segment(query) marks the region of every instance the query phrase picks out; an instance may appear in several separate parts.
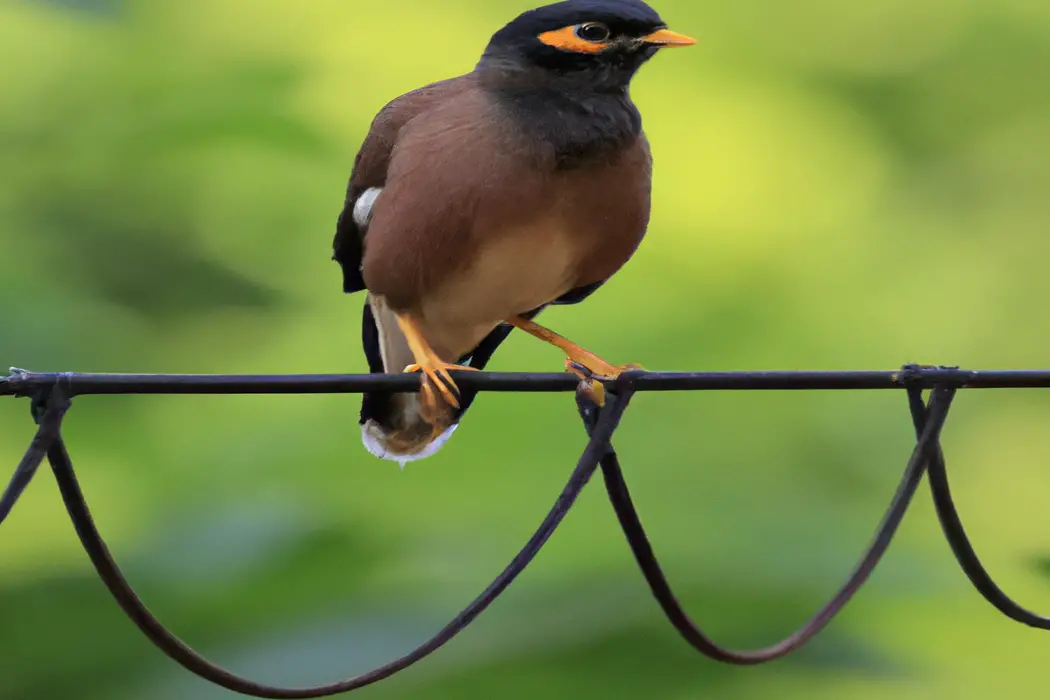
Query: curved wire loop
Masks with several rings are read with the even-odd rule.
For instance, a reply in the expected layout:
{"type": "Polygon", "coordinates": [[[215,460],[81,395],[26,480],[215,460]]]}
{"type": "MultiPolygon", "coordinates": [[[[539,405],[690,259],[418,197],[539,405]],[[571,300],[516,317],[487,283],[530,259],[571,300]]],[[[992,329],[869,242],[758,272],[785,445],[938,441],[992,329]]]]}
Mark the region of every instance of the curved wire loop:
{"type": "MultiPolygon", "coordinates": [[[[1041,616],[1021,606],[1000,588],[984,566],[973,548],[954,503],[948,478],[943,450],[938,442],[930,459],[929,468],[930,487],[936,512],[943,531],[958,562],[973,585],[987,601],[1005,615],[1020,623],[1043,630],[1050,630],[1050,618],[1041,616]]],[[[924,432],[930,420],[919,388],[908,388],[908,397],[916,434],[924,432]]]]}
{"type": "MultiPolygon", "coordinates": [[[[232,691],[261,698],[298,699],[326,697],[365,687],[407,668],[431,654],[461,632],[499,596],[531,562],[563,520],[594,473],[633,394],[633,390],[628,387],[618,395],[610,393],[586,448],[568,482],[540,527],[520,552],[488,588],[433,637],[402,657],[371,671],[340,682],[308,688],[284,688],[258,683],[234,674],[205,659],[166,628],[147,608],[132,588],[115,562],[95,525],[74,471],[67,449],[60,435],[53,436],[48,456],[65,504],[81,542],[99,575],[119,605],[144,634],[164,653],[189,671],[202,678],[232,691]]],[[[61,422],[61,414],[48,412],[42,422],[54,427],[61,422]]]]}
{"type": "Polygon", "coordinates": [[[49,449],[59,436],[62,421],[71,404],[69,400],[56,389],[34,402],[34,417],[39,421],[38,429],[2,496],[0,496],[0,525],[5,521],[32,480],[49,449]],[[38,409],[43,410],[45,417],[41,418],[38,409]]]}
{"type": "Polygon", "coordinates": [[[736,665],[756,665],[781,658],[805,645],[839,613],[867,580],[884,555],[908,508],[931,458],[955,394],[955,388],[934,389],[927,421],[920,434],[899,486],[870,546],[844,584],[829,602],[797,631],[777,644],[755,651],[735,651],[719,645],[691,620],[677,599],[658,561],[633,503],[614,449],[611,445],[601,462],[607,492],[632,551],[652,592],[669,620],[687,642],[695,649],[713,660],[736,665]]]}
{"type": "MultiPolygon", "coordinates": [[[[169,631],[145,606],[116,564],[95,525],[61,434],[62,421],[70,406],[70,388],[57,381],[29,395],[34,396],[34,416],[39,428],[0,500],[0,524],[7,517],[47,455],[68,512],[82,544],[100,578],[124,612],[162,652],[195,675],[234,692],[272,699],[320,698],[359,689],[398,673],[433,653],[456,636],[496,600],[534,559],[570,510],[600,464],[608,496],[634,556],[652,592],[669,621],[692,647],[713,660],[736,665],[755,665],[778,659],[804,646],[838,614],[866,582],[891,543],[925,473],[929,471],[931,491],[941,526],[961,567],[984,598],[1009,618],[1036,628],[1050,629],[1050,620],[1020,607],[996,585],[973,549],[954,505],[939,439],[958,388],[974,380],[976,372],[958,376],[958,369],[906,366],[892,384],[906,387],[917,440],[899,485],[869,547],[837,593],[807,623],[781,642],[756,651],[737,651],[723,647],[706,635],[690,618],[677,599],[657,559],[632,500],[619,460],[610,440],[636,390],[642,387],[629,372],[607,387],[605,408],[599,408],[591,399],[599,393],[589,378],[577,386],[576,400],[590,439],[571,477],[537,531],[492,584],[434,636],[404,656],[374,670],[340,682],[308,688],[283,688],[250,681],[210,662],[169,631]],[[922,401],[922,388],[934,386],[928,406],[922,401]]],[[[28,372],[12,377],[23,383],[28,372]]]]}

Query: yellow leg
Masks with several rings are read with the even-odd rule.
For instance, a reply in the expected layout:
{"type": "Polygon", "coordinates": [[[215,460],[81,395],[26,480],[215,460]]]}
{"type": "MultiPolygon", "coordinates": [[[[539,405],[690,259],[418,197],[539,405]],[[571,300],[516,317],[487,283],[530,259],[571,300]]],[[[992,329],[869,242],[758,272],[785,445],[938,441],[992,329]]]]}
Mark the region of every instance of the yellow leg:
{"type": "Polygon", "coordinates": [[[567,355],[566,369],[584,379],[588,379],[570,363],[575,363],[584,367],[595,376],[605,378],[617,378],[622,372],[634,369],[645,369],[635,362],[622,365],[612,365],[596,355],[552,331],[520,316],[516,316],[506,320],[506,322],[562,350],[567,355]]]}
{"type": "Polygon", "coordinates": [[[415,319],[408,315],[397,314],[396,318],[417,363],[404,368],[406,372],[422,371],[426,378],[421,388],[423,403],[433,408],[437,407],[434,386],[447,403],[455,408],[459,408],[458,388],[447,370],[461,370],[478,371],[474,368],[448,363],[442,360],[431,347],[422,334],[415,319]]]}

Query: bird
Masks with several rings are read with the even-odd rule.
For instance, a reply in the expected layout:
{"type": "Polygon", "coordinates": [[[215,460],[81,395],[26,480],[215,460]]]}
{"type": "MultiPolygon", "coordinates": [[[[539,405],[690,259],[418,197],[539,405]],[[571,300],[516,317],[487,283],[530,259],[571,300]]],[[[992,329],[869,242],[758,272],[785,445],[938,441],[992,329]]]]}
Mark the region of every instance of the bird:
{"type": "Polygon", "coordinates": [[[449,371],[481,371],[514,328],[554,345],[566,355],[565,368],[582,376],[613,377],[640,364],[613,365],[533,320],[546,307],[578,304],[589,298],[632,258],[646,234],[651,213],[652,157],[639,110],[628,92],[636,72],[662,49],[694,45],[697,40],[669,29],[656,10],[641,0],[567,0],[525,11],[494,33],[471,72],[426,85],[393,99],[377,113],[355,157],[333,243],[333,259],[340,265],[344,294],[364,293],[361,340],[370,373],[422,372],[420,392],[363,394],[360,417],[363,446],[376,457],[405,464],[434,455],[451,437],[477,392],[459,389],[449,371]]]}

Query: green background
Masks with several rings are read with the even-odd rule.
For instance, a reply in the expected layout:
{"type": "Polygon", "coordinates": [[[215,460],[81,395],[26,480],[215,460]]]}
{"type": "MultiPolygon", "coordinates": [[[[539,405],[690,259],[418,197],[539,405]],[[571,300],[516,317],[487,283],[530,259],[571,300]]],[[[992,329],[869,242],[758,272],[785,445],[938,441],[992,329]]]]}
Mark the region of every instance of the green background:
{"type": "MultiPolygon", "coordinates": [[[[1046,365],[1050,186],[1050,4],[1028,0],[664,1],[657,6],[672,27],[701,40],[691,49],[665,52],[644,68],[633,86],[656,157],[654,209],[649,235],[634,260],[587,304],[545,312],[544,322],[609,359],[664,370],[896,368],[907,361],[1014,369],[1046,365]]],[[[491,33],[529,4],[519,1],[210,0],[206,3],[2,0],[0,21],[0,362],[38,370],[258,373],[366,372],[359,344],[360,296],[346,297],[329,247],[352,159],[376,110],[406,90],[471,69],[491,33]]],[[[99,526],[154,612],[208,656],[262,681],[296,685],[331,680],[402,653],[438,629],[502,568],[548,510],[585,442],[569,395],[486,395],[440,455],[402,471],[367,454],[360,444],[357,397],[83,397],[67,419],[67,437],[99,526]]],[[[1002,618],[971,590],[943,542],[925,488],[873,582],[810,648],[787,661],[749,670],[718,666],[692,653],[661,617],[595,483],[537,561],[478,623],[433,658],[360,696],[386,698],[931,698],[1035,697],[1050,638],[1002,618]]],[[[913,440],[904,397],[896,392],[642,394],[616,438],[643,519],[689,612],[722,642],[740,646],[774,642],[806,619],[835,589],[866,544],[899,478],[913,440]]],[[[44,472],[0,532],[0,696],[5,700],[231,699],[162,658],[116,609],[81,553],[49,475],[44,472]]],[[[1050,397],[1040,392],[968,391],[959,397],[943,438],[960,510],[992,572],[1025,604],[1049,609],[1050,397]]],[[[494,370],[561,371],[558,351],[516,332],[489,365],[494,370]]],[[[25,401],[0,401],[0,463],[13,467],[33,431],[25,401]]]]}

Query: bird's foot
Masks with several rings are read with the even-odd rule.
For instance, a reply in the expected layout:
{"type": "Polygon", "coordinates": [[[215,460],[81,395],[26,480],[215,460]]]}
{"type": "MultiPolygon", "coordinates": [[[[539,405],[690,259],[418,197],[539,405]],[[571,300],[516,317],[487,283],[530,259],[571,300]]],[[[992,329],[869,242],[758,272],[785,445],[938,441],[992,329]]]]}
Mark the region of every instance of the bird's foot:
{"type": "Polygon", "coordinates": [[[425,419],[437,410],[437,401],[436,390],[447,404],[458,409],[460,405],[458,399],[459,389],[450,375],[448,370],[479,371],[475,368],[447,363],[434,356],[425,358],[423,363],[410,365],[405,368],[404,372],[422,372],[425,376],[421,389],[421,402],[426,409],[423,413],[425,419]]]}
{"type": "Polygon", "coordinates": [[[612,365],[603,360],[584,351],[588,357],[583,358],[568,356],[565,361],[566,370],[573,373],[583,379],[597,377],[605,379],[614,379],[624,372],[635,370],[645,370],[643,366],[637,363],[628,363],[621,365],[612,365]]]}
{"type": "Polygon", "coordinates": [[[625,371],[645,369],[635,362],[621,365],[612,365],[596,355],[549,329],[521,316],[516,316],[508,319],[507,323],[561,349],[566,355],[566,369],[579,377],[587,383],[589,396],[599,405],[604,405],[604,388],[600,381],[594,381],[594,378],[607,379],[615,379],[625,371]]]}
{"type": "Polygon", "coordinates": [[[645,368],[637,363],[631,363],[615,366],[606,363],[598,358],[600,365],[598,369],[575,360],[571,357],[567,357],[565,361],[565,367],[567,371],[574,374],[580,378],[584,385],[584,389],[590,399],[598,406],[604,406],[605,400],[605,388],[601,381],[595,381],[596,377],[602,379],[614,379],[624,372],[632,370],[644,370],[645,368]]]}
{"type": "Polygon", "coordinates": [[[410,314],[398,314],[396,317],[414,358],[416,363],[405,367],[405,372],[422,372],[425,376],[420,388],[421,399],[421,416],[429,423],[436,426],[439,418],[438,399],[436,394],[440,394],[445,403],[457,410],[460,406],[458,399],[459,390],[448,370],[478,371],[475,368],[444,362],[428,343],[421,330],[418,320],[410,314]]]}
{"type": "Polygon", "coordinates": [[[625,371],[641,369],[645,369],[636,363],[630,363],[618,366],[612,365],[593,353],[551,330],[521,316],[516,316],[506,320],[506,322],[525,332],[553,345],[563,351],[567,357],[567,363],[575,363],[596,376],[613,379],[625,371]]]}

